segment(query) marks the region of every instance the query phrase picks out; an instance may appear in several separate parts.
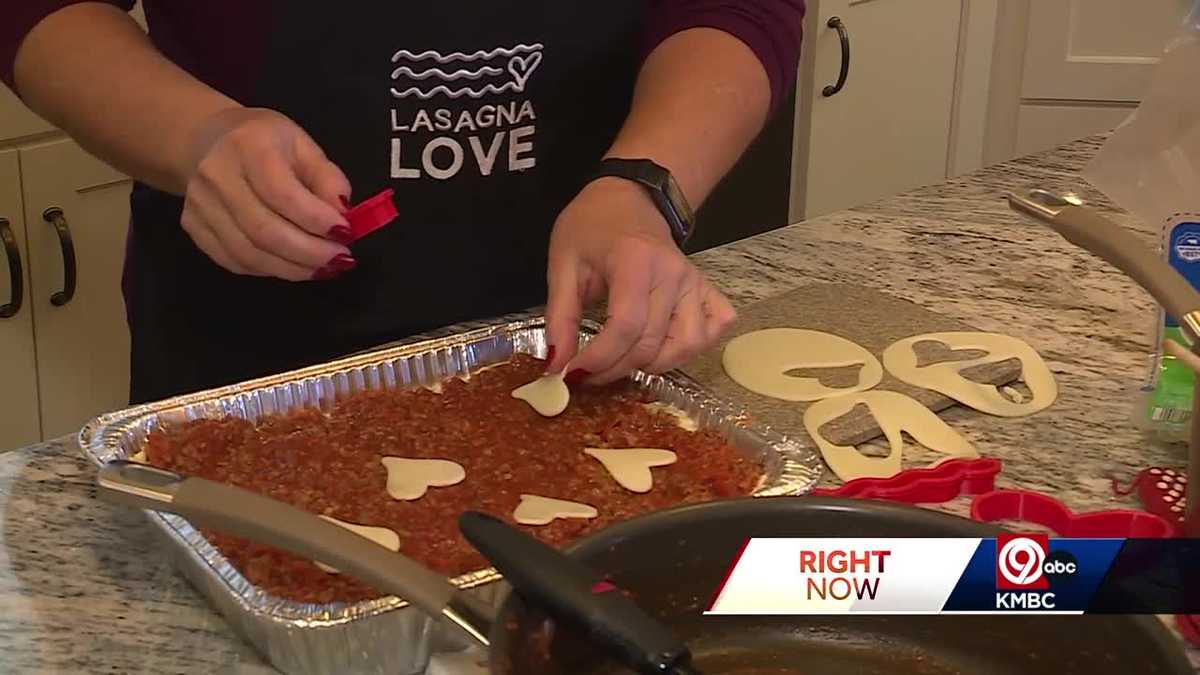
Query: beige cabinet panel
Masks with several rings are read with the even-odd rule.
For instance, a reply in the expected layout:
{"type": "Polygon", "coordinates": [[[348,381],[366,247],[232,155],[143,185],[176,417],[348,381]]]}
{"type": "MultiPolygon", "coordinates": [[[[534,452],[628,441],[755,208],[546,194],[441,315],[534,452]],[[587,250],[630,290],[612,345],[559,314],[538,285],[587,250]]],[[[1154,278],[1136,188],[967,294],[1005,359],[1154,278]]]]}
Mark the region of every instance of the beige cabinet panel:
{"type": "Polygon", "coordinates": [[[1026,99],[1059,99],[1105,101],[1136,101],[1140,99],[1163,49],[1178,29],[1191,7],[1191,0],[1140,0],[1135,3],[1125,0],[1031,0],[1030,7],[1022,95],[1026,99]]]}
{"type": "Polygon", "coordinates": [[[8,141],[32,135],[53,131],[54,127],[30,111],[12,91],[0,83],[0,142],[8,141]]]}
{"type": "MultiPolygon", "coordinates": [[[[19,310],[9,318],[0,318],[0,452],[28,445],[41,439],[32,307],[29,301],[29,258],[26,243],[18,156],[16,151],[0,152],[0,219],[14,239],[20,259],[23,302],[19,310]]],[[[14,298],[7,252],[0,242],[0,305],[10,305],[14,298]]]]}
{"type": "Polygon", "coordinates": [[[32,275],[31,298],[36,329],[43,435],[48,438],[77,431],[92,416],[125,406],[128,397],[129,340],[120,285],[129,214],[130,181],[112,168],[89,155],[68,139],[20,150],[32,275]],[[74,298],[57,307],[51,297],[64,289],[64,258],[56,228],[43,217],[49,208],[60,208],[73,240],[77,274],[74,298]]]}
{"type": "MultiPolygon", "coordinates": [[[[0,142],[9,141],[39,134],[50,132],[56,130],[53,126],[28,109],[16,95],[4,85],[0,85],[0,142]]],[[[144,30],[146,24],[142,6],[139,2],[130,14],[144,30]]]]}
{"type": "Polygon", "coordinates": [[[1086,136],[1110,130],[1122,123],[1134,110],[1134,103],[1125,106],[1053,105],[1040,105],[1022,105],[1019,112],[1017,125],[1016,156],[1021,156],[1050,149],[1086,136]]]}
{"type": "Polygon", "coordinates": [[[805,176],[804,214],[807,218],[864,203],[946,178],[962,4],[955,0],[918,1],[914,0],[821,0],[815,32],[805,36],[815,51],[812,83],[805,95],[811,96],[811,125],[797,131],[808,136],[805,176]],[[851,54],[848,79],[843,90],[829,98],[822,95],[823,87],[836,82],[842,57],[838,32],[826,24],[831,16],[841,17],[848,32],[851,54]],[[920,39],[897,39],[904,34],[920,39]]]}

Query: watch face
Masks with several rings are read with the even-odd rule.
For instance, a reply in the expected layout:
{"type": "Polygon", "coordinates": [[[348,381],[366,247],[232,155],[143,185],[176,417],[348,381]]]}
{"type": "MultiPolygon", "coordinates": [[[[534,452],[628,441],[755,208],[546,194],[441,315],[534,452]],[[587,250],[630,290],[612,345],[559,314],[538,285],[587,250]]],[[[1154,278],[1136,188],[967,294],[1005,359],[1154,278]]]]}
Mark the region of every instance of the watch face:
{"type": "Polygon", "coordinates": [[[694,216],[690,209],[687,201],[673,178],[668,178],[664,190],[675,211],[676,211],[685,230],[682,234],[685,236],[690,235],[694,225],[694,216]]]}

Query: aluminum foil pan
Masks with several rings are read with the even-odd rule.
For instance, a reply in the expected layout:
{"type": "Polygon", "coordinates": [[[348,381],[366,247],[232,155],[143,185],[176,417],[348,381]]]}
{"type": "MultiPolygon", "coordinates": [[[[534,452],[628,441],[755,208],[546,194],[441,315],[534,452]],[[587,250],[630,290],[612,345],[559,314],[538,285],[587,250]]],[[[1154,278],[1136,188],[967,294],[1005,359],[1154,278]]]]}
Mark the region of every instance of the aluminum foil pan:
{"type": "MultiPolygon", "coordinates": [[[[175,515],[146,511],[152,524],[165,538],[176,565],[243,637],[256,646],[276,668],[286,673],[380,673],[411,675],[423,672],[432,653],[466,648],[465,640],[394,596],[352,604],[307,604],[270,596],[252,585],[187,521],[175,515]]],[[[195,419],[234,416],[252,420],[301,408],[331,409],[334,402],[362,390],[412,388],[467,376],[487,366],[507,361],[515,352],[545,357],[544,318],[495,325],[459,334],[401,345],[275,376],[126,409],[94,419],[79,434],[83,452],[97,465],[134,456],[142,449],[147,434],[158,427],[195,419]]],[[[733,446],[762,463],[766,472],[756,496],[798,495],[810,490],[820,478],[824,466],[817,452],[751,421],[742,412],[716,400],[694,381],[676,372],[661,376],[637,373],[634,380],[660,402],[676,406],[706,429],[717,430],[733,446]]],[[[499,574],[490,568],[455,578],[453,583],[496,605],[503,597],[499,574]]],[[[586,321],[581,329],[581,342],[587,342],[600,326],[586,321]]]]}

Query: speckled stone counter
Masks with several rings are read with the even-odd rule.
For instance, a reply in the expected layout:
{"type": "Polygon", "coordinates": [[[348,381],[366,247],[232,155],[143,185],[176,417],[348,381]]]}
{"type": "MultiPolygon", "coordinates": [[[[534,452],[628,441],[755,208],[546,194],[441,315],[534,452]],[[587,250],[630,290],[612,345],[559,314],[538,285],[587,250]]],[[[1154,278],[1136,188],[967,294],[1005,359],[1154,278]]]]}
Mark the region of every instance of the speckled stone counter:
{"type": "MultiPolygon", "coordinates": [[[[804,284],[829,281],[871,286],[978,327],[1023,338],[1040,351],[1058,378],[1062,396],[1052,409],[1028,419],[997,419],[955,409],[946,417],[984,453],[1005,460],[999,483],[1055,494],[1077,511],[1135,505],[1131,498],[1114,498],[1108,477],[1127,478],[1148,465],[1185,468],[1185,448],[1148,443],[1131,424],[1131,397],[1145,372],[1154,308],[1149,298],[1122,275],[1008,209],[1003,197],[1008,190],[1032,187],[1080,190],[1087,200],[1101,200],[1077,178],[1077,171],[1101,144],[1094,138],[885,200],[799,224],[696,256],[699,264],[741,307],[804,284]]],[[[72,438],[0,454],[0,672],[247,673],[269,670],[166,562],[141,514],[111,508],[94,500],[91,469],[81,458],[72,438]]],[[[1153,232],[1116,213],[1117,218],[1153,242],[1153,232]]],[[[965,514],[966,498],[944,507],[965,514]]],[[[1190,652],[1200,672],[1200,652],[1190,652]]]]}

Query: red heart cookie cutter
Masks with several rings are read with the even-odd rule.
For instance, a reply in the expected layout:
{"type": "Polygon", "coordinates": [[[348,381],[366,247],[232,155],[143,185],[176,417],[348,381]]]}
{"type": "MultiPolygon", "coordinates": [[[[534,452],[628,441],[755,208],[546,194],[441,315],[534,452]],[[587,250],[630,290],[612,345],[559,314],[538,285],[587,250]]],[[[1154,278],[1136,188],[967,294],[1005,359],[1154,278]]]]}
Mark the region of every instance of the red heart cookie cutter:
{"type": "Polygon", "coordinates": [[[1175,615],[1176,624],[1183,638],[1196,647],[1200,647],[1200,615],[1175,615]]]}
{"type": "Polygon", "coordinates": [[[950,501],[963,494],[973,495],[993,490],[996,476],[1002,468],[1002,461],[990,458],[968,459],[953,459],[944,461],[934,467],[905,470],[889,478],[861,478],[852,480],[837,488],[825,488],[813,490],[811,494],[818,496],[831,496],[885,500],[912,504],[923,503],[941,503],[950,501]]]}
{"type": "Polygon", "coordinates": [[[356,205],[345,214],[350,226],[352,236],[351,243],[355,242],[369,234],[385,226],[397,217],[398,213],[393,200],[394,193],[392,189],[388,189],[356,205]]]}
{"type": "Polygon", "coordinates": [[[983,522],[1011,520],[1028,522],[1046,527],[1063,537],[1096,538],[1168,538],[1176,535],[1175,526],[1159,516],[1141,511],[1121,509],[1076,514],[1060,501],[1044,494],[1021,490],[997,490],[977,496],[971,506],[971,519],[983,522]]]}
{"type": "Polygon", "coordinates": [[[1144,509],[1182,527],[1187,506],[1186,497],[1186,489],[1188,478],[1185,472],[1167,468],[1155,467],[1141,471],[1127,487],[1122,488],[1116,478],[1112,479],[1114,493],[1119,496],[1127,495],[1136,490],[1144,509]]]}

